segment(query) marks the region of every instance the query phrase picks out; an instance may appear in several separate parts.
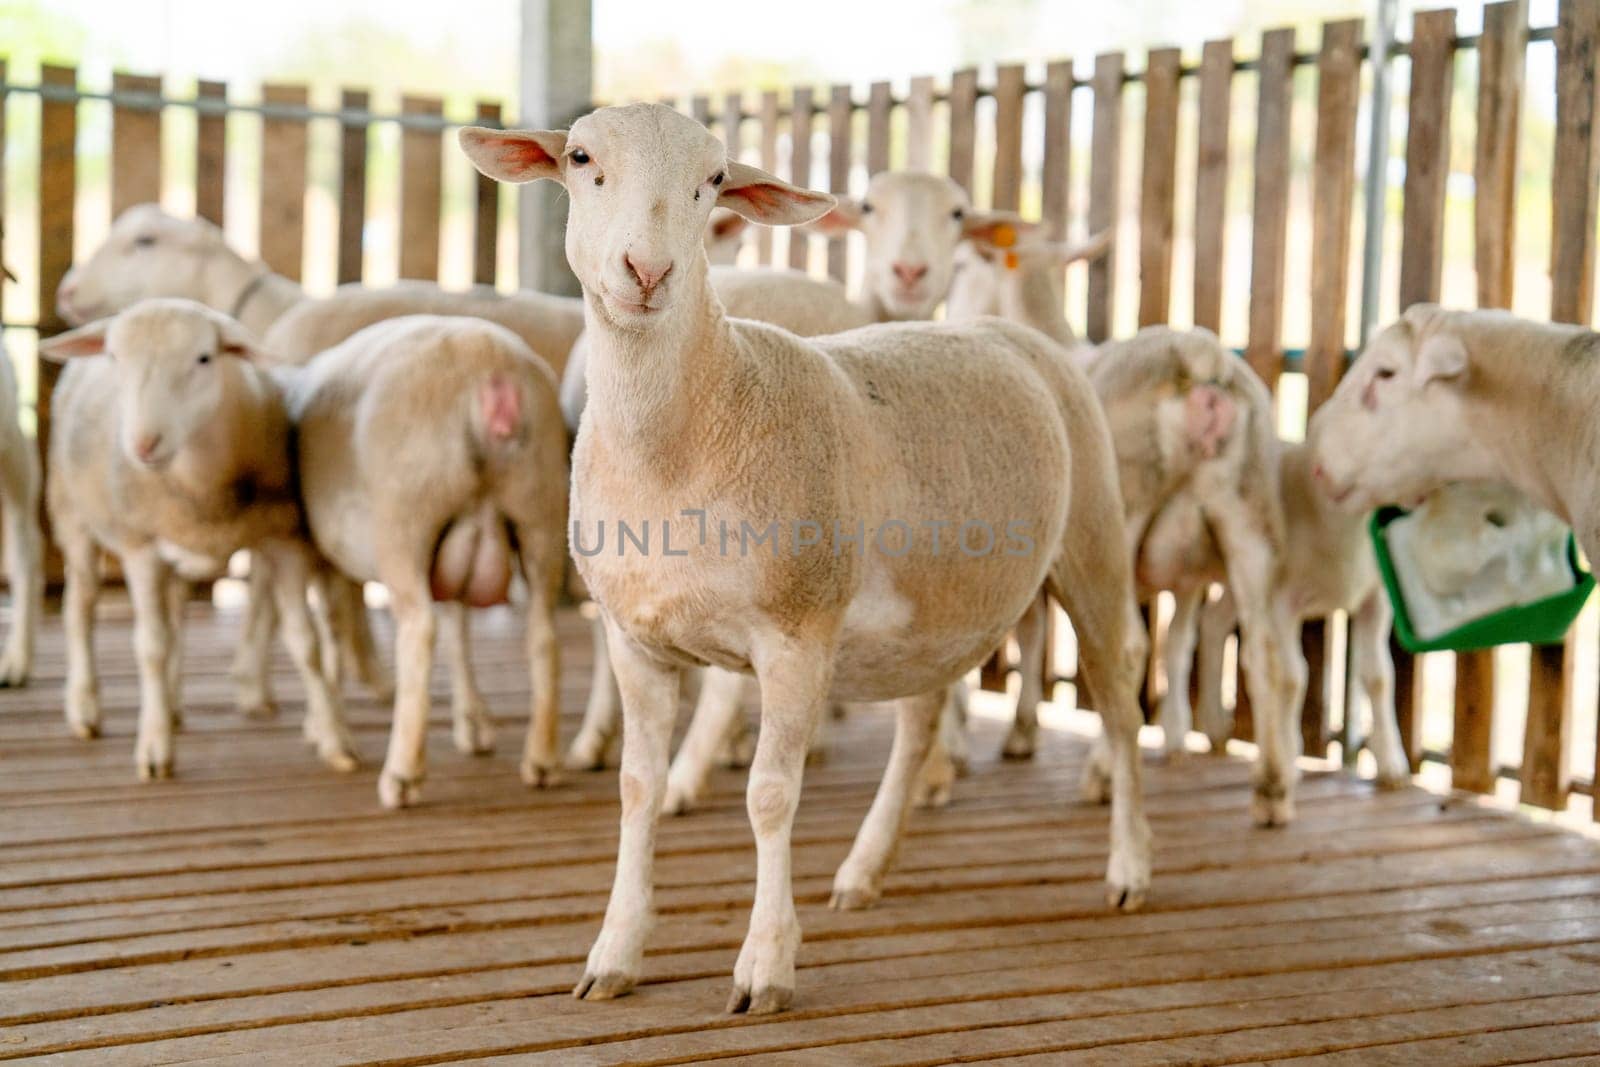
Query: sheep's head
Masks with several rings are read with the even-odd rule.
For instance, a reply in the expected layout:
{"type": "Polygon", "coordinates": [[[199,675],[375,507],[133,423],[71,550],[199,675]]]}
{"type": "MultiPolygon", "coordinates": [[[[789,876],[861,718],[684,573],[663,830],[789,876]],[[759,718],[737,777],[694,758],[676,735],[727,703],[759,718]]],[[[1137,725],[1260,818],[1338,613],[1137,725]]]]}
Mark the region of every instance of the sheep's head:
{"type": "Polygon", "coordinates": [[[1476,577],[1498,564],[1505,575],[1514,579],[1528,572],[1531,557],[1551,543],[1564,543],[1566,528],[1556,517],[1537,508],[1525,495],[1507,485],[1487,482],[1466,482],[1450,484],[1429,495],[1416,512],[1414,558],[1424,584],[1439,597],[1460,594],[1476,577]]]}
{"type": "Polygon", "coordinates": [[[985,232],[1003,234],[1015,217],[975,211],[965,191],[950,178],[916,172],[898,171],[880,173],[872,177],[865,196],[858,200],[846,198],[814,225],[817,231],[836,238],[855,228],[865,234],[867,254],[863,286],[889,317],[905,320],[930,318],[950,288],[957,248],[963,239],[985,232]]]}
{"type": "Polygon", "coordinates": [[[728,159],[723,145],[696,121],[660,104],[643,104],[600,109],[578,120],[569,131],[501,131],[470,127],[460,131],[461,145],[480,171],[501,181],[524,182],[540,178],[562,182],[571,198],[566,241],[567,257],[597,312],[620,328],[646,330],[677,304],[677,295],[688,279],[703,278],[706,269],[705,236],[713,207],[728,208],[748,220],[771,225],[793,225],[813,220],[834,205],[832,196],[795,187],[755,168],[728,159]]]}
{"type": "Polygon", "coordinates": [[[955,252],[952,277],[946,302],[946,318],[963,319],[986,315],[1008,315],[1021,306],[1021,287],[1036,280],[1044,291],[1053,295],[1055,310],[1060,313],[1061,297],[1057,270],[1079,260],[1093,259],[1104,254],[1110,247],[1112,232],[1108,229],[1083,242],[1050,240],[1041,226],[1008,213],[991,213],[984,225],[973,226],[955,252]]]}
{"type": "Polygon", "coordinates": [[[1455,314],[1430,305],[1417,305],[1373,338],[1327,402],[1317,412],[1307,429],[1317,481],[1333,501],[1354,510],[1367,510],[1384,503],[1411,504],[1448,481],[1474,477],[1478,473],[1477,450],[1462,411],[1463,392],[1471,373],[1468,351],[1455,314]]]}
{"type": "Polygon", "coordinates": [[[102,355],[109,356],[116,364],[119,386],[119,445],[129,462],[152,469],[162,469],[212,421],[238,368],[233,362],[240,358],[261,358],[260,350],[244,328],[231,318],[191,300],[158,298],[139,302],[118,314],[41,342],[40,355],[55,360],[102,355]]]}
{"type": "Polygon", "coordinates": [[[115,220],[104,243],[85,261],[65,274],[56,294],[58,312],[69,324],[78,325],[122,310],[143,299],[154,297],[180,297],[204,301],[213,283],[218,256],[233,256],[219,228],[204,219],[183,219],[166,213],[157,204],[143,204],[127,209],[115,220]]]}

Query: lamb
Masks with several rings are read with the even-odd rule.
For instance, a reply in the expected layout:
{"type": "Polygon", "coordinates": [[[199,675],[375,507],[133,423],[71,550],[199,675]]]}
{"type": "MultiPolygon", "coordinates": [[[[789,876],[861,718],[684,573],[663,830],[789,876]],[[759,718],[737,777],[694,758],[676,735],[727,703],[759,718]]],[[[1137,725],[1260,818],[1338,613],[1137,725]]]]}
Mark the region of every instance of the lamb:
{"type": "Polygon", "coordinates": [[[41,342],[46,358],[71,360],[54,391],[55,430],[50,443],[49,508],[66,562],[65,621],[68,638],[67,722],[78,737],[95,737],[101,722],[91,636],[100,547],[120,557],[135,610],[135,639],[141,694],[135,762],[142,779],[169,777],[174,767],[173,730],[178,719],[179,631],[185,581],[216,576],[232,553],[249,548],[270,560],[285,640],[306,690],[305,735],[328,765],[345,772],[357,765],[338,692],[324,678],[318,637],[307,608],[306,591],[314,559],[303,538],[285,402],[277,381],[255,363],[262,351],[237,322],[190,300],[159,298],[139,302],[118,315],[41,342]]]}
{"type": "Polygon", "coordinates": [[[1412,306],[1394,323],[1375,335],[1318,415],[1320,431],[1311,452],[1313,478],[1332,503],[1357,513],[1384,503],[1414,504],[1450,481],[1485,481],[1509,484],[1572,526],[1580,548],[1590,560],[1600,559],[1600,462],[1595,444],[1597,396],[1600,392],[1600,334],[1580,326],[1532,322],[1501,311],[1459,311],[1426,304],[1412,306]]]}
{"type": "MultiPolygon", "coordinates": [[[[320,552],[356,581],[379,581],[389,588],[396,625],[397,681],[393,730],[379,785],[380,801],[389,809],[417,804],[425,769],[425,737],[435,625],[431,601],[485,606],[504,601],[516,565],[528,586],[527,641],[532,687],[532,712],[521,766],[524,780],[535,787],[553,783],[557,766],[558,670],[554,612],[564,570],[568,451],[552,371],[513,332],[471,317],[404,316],[367,327],[314,360],[290,379],[287,402],[297,430],[300,477],[309,529],[320,552]]],[[[493,729],[482,709],[458,699],[454,707],[457,745],[472,750],[487,748],[493,729]]]]}
{"type": "Polygon", "coordinates": [[[38,520],[41,480],[36,443],[24,435],[18,420],[18,389],[11,360],[0,357],[0,509],[3,513],[6,573],[12,599],[13,622],[0,655],[0,688],[25,685],[31,673],[38,620],[42,610],[43,586],[41,536],[38,520]]]}
{"type": "Polygon", "coordinates": [[[875,899],[905,819],[914,778],[929,747],[945,689],[990,652],[1044,584],[1064,600],[1084,633],[1082,657],[1112,738],[1114,784],[1108,898],[1121,909],[1139,905],[1149,885],[1149,838],[1140,798],[1134,658],[1141,644],[1127,559],[1117,543],[1120,515],[1110,436],[1089,384],[1044,337],[1010,323],[881,325],[807,341],[773,326],[725,318],[710,293],[701,235],[713,205],[766,224],[794,225],[819,217],[834,201],[727,158],[723,144],[692,120],[658,104],[596,110],[564,133],[464,129],[460,142],[480,171],[504,181],[561,180],[572,199],[566,253],[584,287],[591,401],[575,446],[572,509],[579,570],[603,610],[626,721],[620,778],[622,820],[617,873],[604,924],[574,994],[588,1000],[618,996],[636,984],[652,914],[654,834],[666,791],[667,758],[681,667],[709,663],[758,676],[763,719],[746,794],[759,857],[754,909],[728,1006],[732,1012],[769,1013],[791,1003],[800,933],[790,881],[790,838],[808,742],[827,698],[898,701],[896,739],[876,800],[834,884],[834,906],[859,907],[875,899]],[[583,550],[605,523],[640,530],[646,519],[671,523],[652,553],[583,550]],[[1007,537],[1010,555],[979,537],[980,558],[932,547],[942,523],[1027,536],[1035,552],[1007,537]],[[769,531],[774,551],[719,552],[719,537],[769,531]],[[694,538],[700,508],[708,537],[694,538]]]}

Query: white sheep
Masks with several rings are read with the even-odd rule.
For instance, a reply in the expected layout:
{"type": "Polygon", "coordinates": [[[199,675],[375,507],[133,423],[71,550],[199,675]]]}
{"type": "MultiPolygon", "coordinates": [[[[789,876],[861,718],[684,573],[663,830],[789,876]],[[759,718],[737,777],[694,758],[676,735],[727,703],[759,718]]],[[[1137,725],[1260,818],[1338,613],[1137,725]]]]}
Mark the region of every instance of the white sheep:
{"type": "Polygon", "coordinates": [[[41,482],[39,458],[35,442],[23,433],[18,420],[19,401],[14,369],[9,359],[0,351],[0,509],[3,513],[6,575],[12,598],[12,624],[0,656],[0,686],[11,687],[26,684],[32,670],[37,627],[43,599],[42,542],[38,519],[41,482]]]}
{"type": "Polygon", "coordinates": [[[1313,475],[1331,501],[1357,513],[1388,502],[1415,507],[1431,492],[1453,481],[1492,481],[1511,485],[1573,527],[1580,547],[1590,560],[1600,559],[1600,469],[1594,442],[1600,378],[1600,335],[1583,327],[1535,322],[1497,311],[1461,311],[1417,304],[1372,339],[1318,415],[1319,431],[1312,451],[1313,475]]]}
{"type": "Polygon", "coordinates": [[[284,637],[307,692],[306,735],[329,765],[347,771],[357,764],[338,694],[323,677],[320,646],[305,600],[313,556],[301,536],[303,519],[297,499],[289,422],[280,385],[254,362],[261,351],[237,322],[187,299],[144,300],[115,316],[41,342],[43,356],[70,360],[54,392],[48,499],[55,532],[66,560],[65,621],[68,640],[67,721],[78,737],[94,737],[101,721],[91,637],[99,548],[112,552],[121,560],[135,612],[135,639],[141,694],[135,761],[141,778],[167,777],[173,770],[173,728],[178,716],[178,646],[185,582],[217,575],[234,552],[248,548],[271,560],[284,637]]]}
{"type": "MultiPolygon", "coordinates": [[[[1160,711],[1170,752],[1180,748],[1192,719],[1188,691],[1200,610],[1213,581],[1225,581],[1245,598],[1244,665],[1251,694],[1264,719],[1252,817],[1260,825],[1279,825],[1291,819],[1305,670],[1294,631],[1304,613],[1281,560],[1287,540],[1280,488],[1280,449],[1272,427],[1272,401],[1263,383],[1209,332],[1148,328],[1132,339],[1093,348],[1079,347],[1064,314],[1059,267],[1104,251],[1108,233],[1078,245],[1046,241],[1038,227],[1012,216],[973,237],[954,277],[946,311],[953,319],[996,312],[1045,332],[1086,365],[1112,423],[1140,597],[1171,591],[1178,602],[1162,653],[1169,685],[1160,711]]],[[[1022,688],[1005,755],[1030,755],[1037,727],[1036,705],[1041,698],[1044,611],[1037,605],[1019,628],[1022,688]]],[[[1321,544],[1351,542],[1347,520],[1328,528],[1303,531],[1321,544]]],[[[1371,562],[1346,548],[1346,565],[1371,570],[1371,562]]],[[[1364,604],[1375,590],[1369,579],[1354,602],[1364,604]]],[[[1085,784],[1092,794],[1104,789],[1092,776],[1085,784]]],[[[1216,688],[1210,672],[1202,670],[1204,682],[1216,688]]]]}
{"type": "Polygon", "coordinates": [[[1081,625],[1081,653],[1116,753],[1108,895],[1117,907],[1137,906],[1149,885],[1149,840],[1140,800],[1134,655],[1140,649],[1109,435],[1090,386],[1047,339],[1010,323],[882,325],[808,341],[772,326],[725,318],[710,294],[701,235],[714,205],[767,224],[798,224],[818,217],[833,201],[726,158],[723,145],[694,121],[658,104],[603,109],[577,120],[570,133],[463,130],[461,143],[480,171],[505,181],[561,180],[571,197],[566,253],[585,290],[590,399],[574,451],[572,514],[579,570],[604,612],[626,720],[620,777],[622,821],[617,873],[604,925],[574,994],[590,1000],[618,996],[637,983],[652,915],[654,831],[662,809],[681,666],[710,663],[758,676],[763,721],[746,792],[759,864],[750,930],[735,967],[732,1012],[782,1011],[791,1002],[800,934],[790,879],[790,837],[809,740],[829,695],[866,701],[900,699],[894,748],[879,793],[835,882],[835,905],[856,907],[874,900],[902,829],[917,771],[929,748],[945,689],[991,651],[1044,584],[1062,598],[1081,625]],[[655,552],[585,552],[603,523],[639,530],[647,519],[656,528],[655,552]],[[772,552],[719,551],[722,530],[752,530],[777,536],[772,552]],[[952,541],[984,525],[994,537],[973,557],[952,541]],[[695,540],[695,510],[704,509],[707,540],[695,540]],[[1034,551],[1006,536],[1025,531],[1034,551]]]}
{"type": "MultiPolygon", "coordinates": [[[[381,582],[389,589],[396,626],[397,680],[393,729],[378,791],[387,808],[415,804],[424,775],[429,680],[435,630],[432,601],[483,606],[503,601],[517,566],[528,587],[527,640],[532,686],[532,711],[522,763],[523,778],[532,786],[552,783],[558,760],[558,653],[553,621],[565,560],[567,450],[552,371],[505,327],[466,317],[408,316],[369,326],[316,358],[289,381],[289,407],[297,432],[300,479],[308,524],[318,549],[352,580],[381,582]]],[[[457,745],[476,752],[487,748],[493,731],[485,711],[459,699],[454,706],[457,745]]]]}

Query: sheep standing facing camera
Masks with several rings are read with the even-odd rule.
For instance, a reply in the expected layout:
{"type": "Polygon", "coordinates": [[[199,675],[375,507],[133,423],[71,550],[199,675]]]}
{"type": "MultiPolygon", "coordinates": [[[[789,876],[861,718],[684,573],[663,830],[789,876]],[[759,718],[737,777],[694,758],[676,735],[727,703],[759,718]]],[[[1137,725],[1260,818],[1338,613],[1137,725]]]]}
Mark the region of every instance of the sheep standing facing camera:
{"type": "Polygon", "coordinates": [[[173,730],[179,718],[179,633],[186,580],[216,577],[234,552],[250,548],[272,561],[274,594],[288,647],[306,690],[305,735],[326,763],[342,771],[357,765],[338,693],[327,682],[305,595],[313,562],[296,493],[289,420],[279,383],[255,362],[261,351],[239,323],[188,299],[150,299],[116,315],[41,343],[44,357],[69,360],[54,393],[48,501],[55,532],[66,560],[64,612],[68,646],[66,717],[74,733],[85,738],[96,736],[102,723],[90,630],[99,583],[98,552],[103,547],[121,560],[135,612],[135,642],[140,681],[140,708],[135,760],[141,778],[168,777],[174,766],[173,730]]]}

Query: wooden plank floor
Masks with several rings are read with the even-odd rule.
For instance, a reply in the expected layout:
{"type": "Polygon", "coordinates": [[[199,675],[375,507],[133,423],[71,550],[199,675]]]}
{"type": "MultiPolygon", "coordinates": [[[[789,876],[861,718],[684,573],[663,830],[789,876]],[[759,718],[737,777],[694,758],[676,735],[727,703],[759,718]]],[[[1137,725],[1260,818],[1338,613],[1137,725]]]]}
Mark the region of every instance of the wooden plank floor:
{"type": "MultiPolygon", "coordinates": [[[[345,777],[322,768],[300,744],[293,678],[280,661],[282,718],[246,724],[230,710],[226,670],[239,619],[198,604],[190,610],[187,715],[174,781],[143,785],[133,779],[134,686],[126,605],[108,604],[100,633],[108,730],[97,743],[73,741],[61,723],[62,637],[52,616],[32,689],[0,695],[0,1059],[41,1058],[67,1063],[151,1063],[231,1058],[244,1064],[435,1063],[474,1059],[556,1064],[683,1063],[722,1059],[810,1064],[978,1062],[1227,1063],[1300,1058],[1332,1063],[1503,1063],[1600,1058],[1600,848],[1560,829],[1415,791],[1380,794],[1341,775],[1311,775],[1293,828],[1263,833],[1247,827],[1247,766],[1200,756],[1170,767],[1147,764],[1157,878],[1146,911],[1117,917],[1102,906],[1106,814],[1074,800],[1083,740],[1052,732],[1034,764],[1000,764],[996,724],[976,723],[976,765],[947,811],[917,814],[883,901],[869,912],[830,913],[826,896],[887,754],[888,719],[859,713],[833,734],[830,761],[810,771],[796,830],[796,886],[805,938],[795,1011],[757,1020],[720,1014],[750,904],[754,859],[738,773],[720,771],[705,809],[662,826],[658,868],[660,917],[640,990],[614,1004],[578,1004],[568,994],[601,918],[615,853],[614,774],[582,774],[541,795],[524,791],[514,769],[525,699],[514,618],[502,612],[482,621],[476,659],[503,731],[498,755],[474,760],[451,750],[442,699],[436,710],[425,807],[394,815],[377,809],[373,766],[345,777]]],[[[574,730],[588,659],[583,620],[564,614],[566,737],[574,730]]],[[[360,699],[351,708],[364,757],[382,755],[388,711],[360,699]]]]}

